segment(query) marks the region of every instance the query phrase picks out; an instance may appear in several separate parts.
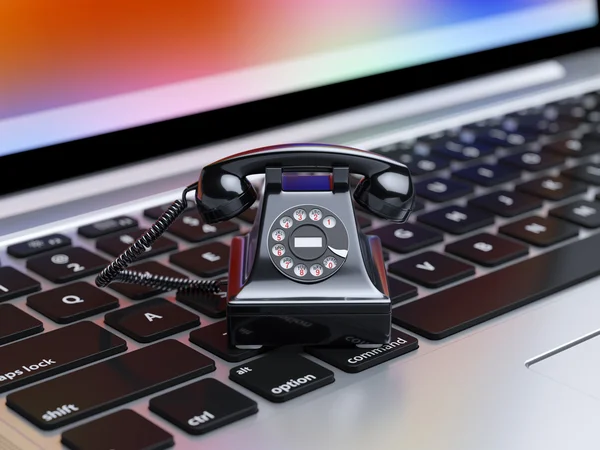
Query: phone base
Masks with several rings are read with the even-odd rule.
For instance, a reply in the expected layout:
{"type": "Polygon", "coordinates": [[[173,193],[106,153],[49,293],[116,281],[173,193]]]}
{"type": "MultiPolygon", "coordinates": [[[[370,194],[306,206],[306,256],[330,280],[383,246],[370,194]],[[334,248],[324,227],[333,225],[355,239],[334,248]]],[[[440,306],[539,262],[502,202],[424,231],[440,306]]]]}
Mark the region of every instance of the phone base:
{"type": "MultiPolygon", "coordinates": [[[[226,311],[229,346],[255,346],[276,347],[294,345],[344,347],[354,347],[358,344],[373,347],[389,344],[391,337],[392,310],[387,284],[387,277],[380,239],[376,236],[367,236],[359,232],[348,191],[340,193],[310,193],[310,201],[305,193],[296,193],[290,201],[288,195],[267,193],[263,198],[268,224],[277,219],[291,202],[302,205],[317,205],[320,211],[332,211],[349,231],[346,242],[333,248],[339,252],[345,249],[343,266],[336,273],[319,281],[308,283],[282,275],[272,260],[272,233],[269,227],[265,227],[260,207],[253,229],[249,234],[233,237],[230,246],[229,273],[226,311]]],[[[287,236],[284,248],[289,255],[298,258],[298,249],[290,244],[291,236],[287,236]]]]}
{"type": "Polygon", "coordinates": [[[342,314],[325,313],[321,314],[314,314],[314,305],[311,314],[303,314],[290,311],[290,305],[274,305],[270,304],[268,309],[254,314],[247,312],[251,305],[237,306],[229,306],[227,311],[228,325],[228,335],[231,345],[238,347],[259,346],[276,347],[286,345],[299,345],[347,347],[366,346],[372,348],[389,343],[391,334],[390,313],[366,313],[361,310],[360,306],[372,309],[371,305],[356,305],[355,311],[342,314]]]}

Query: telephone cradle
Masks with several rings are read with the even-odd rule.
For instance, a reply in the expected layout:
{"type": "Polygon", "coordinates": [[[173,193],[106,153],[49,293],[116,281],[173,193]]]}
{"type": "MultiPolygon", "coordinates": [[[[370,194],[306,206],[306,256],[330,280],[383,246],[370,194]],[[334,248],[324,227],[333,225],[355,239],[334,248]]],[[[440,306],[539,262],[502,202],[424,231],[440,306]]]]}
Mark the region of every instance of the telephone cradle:
{"type": "MultiPolygon", "coordinates": [[[[288,144],[259,148],[229,156],[204,167],[196,184],[187,187],[182,204],[188,191],[195,189],[197,209],[205,223],[216,223],[234,218],[255,204],[258,196],[247,176],[264,173],[264,181],[253,225],[247,234],[235,237],[231,240],[226,301],[227,333],[230,345],[240,348],[276,347],[286,345],[314,345],[376,347],[389,343],[391,334],[391,304],[382,248],[378,237],[364,234],[357,223],[354,208],[355,203],[375,217],[399,223],[405,222],[413,209],[414,189],[408,167],[396,161],[367,151],[335,145],[311,144],[288,144]],[[350,181],[351,174],[363,175],[353,190],[350,181]]],[[[97,277],[97,285],[106,285],[112,278],[120,281],[189,288],[192,282],[197,288],[210,289],[215,287],[215,281],[168,280],[124,270],[137,251],[134,245],[97,277]]],[[[175,202],[173,211],[167,211],[146,238],[138,241],[147,246],[186,207],[175,202]]]]}

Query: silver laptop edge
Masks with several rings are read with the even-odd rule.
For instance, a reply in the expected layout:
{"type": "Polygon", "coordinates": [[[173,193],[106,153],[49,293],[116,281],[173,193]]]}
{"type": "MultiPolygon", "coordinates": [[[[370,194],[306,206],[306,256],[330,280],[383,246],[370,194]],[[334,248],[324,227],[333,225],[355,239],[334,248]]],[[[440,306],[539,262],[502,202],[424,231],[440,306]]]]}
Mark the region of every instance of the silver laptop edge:
{"type": "MultiPolygon", "coordinates": [[[[526,368],[528,361],[600,329],[599,280],[592,280],[436,343],[419,337],[419,350],[355,376],[336,370],[336,383],[285,405],[271,404],[245,390],[245,394],[259,402],[260,414],[199,438],[189,437],[147,410],[147,397],[127,405],[175,435],[178,449],[200,448],[282,450],[305,449],[512,450],[521,449],[597,449],[600,441],[600,400],[526,368]]],[[[230,141],[127,168],[0,199],[0,248],[29,238],[76,227],[83,224],[175,200],[183,187],[196,179],[202,165],[230,153],[273,143],[309,141],[333,142],[367,149],[547,102],[600,89],[600,51],[593,50],[524,68],[506,72],[493,80],[513,81],[489,97],[480,88],[491,78],[471,80],[457,85],[386,102],[380,105],[230,141]],[[380,107],[378,121],[359,131],[362,113],[371,117],[380,107]],[[445,94],[447,105],[441,110],[435,99],[445,94]],[[70,202],[49,204],[51,198],[70,198],[70,202]],[[418,115],[410,114],[415,103],[422,106],[418,115]],[[160,167],[164,177],[147,170],[160,167]]],[[[21,444],[21,448],[59,448],[60,432],[40,432],[5,407],[0,412],[0,433],[21,444]]],[[[221,363],[214,376],[229,385],[228,368],[235,364],[221,363]]],[[[175,336],[187,343],[188,331],[175,336]]],[[[491,230],[505,223],[501,219],[491,230]]],[[[432,248],[440,251],[445,243],[432,248]]],[[[420,296],[430,292],[422,288],[420,296]]],[[[478,268],[478,275],[488,272],[478,268]]]]}

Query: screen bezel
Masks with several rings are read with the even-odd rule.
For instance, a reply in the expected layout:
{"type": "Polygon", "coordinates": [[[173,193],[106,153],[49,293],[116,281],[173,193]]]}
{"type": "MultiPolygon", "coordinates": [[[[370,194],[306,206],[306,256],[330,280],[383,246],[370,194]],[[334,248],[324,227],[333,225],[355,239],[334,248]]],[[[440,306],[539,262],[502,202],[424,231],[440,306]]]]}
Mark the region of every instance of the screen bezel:
{"type": "Polygon", "coordinates": [[[0,158],[4,176],[0,177],[0,196],[23,191],[109,169],[115,168],[244,135],[331,113],[430,88],[594,47],[598,45],[600,24],[595,27],[421,65],[247,103],[90,137],[11,154],[0,158]],[[39,166],[36,177],[27,175],[28,168],[39,166]],[[71,161],[75,163],[48,163],[50,159],[58,162],[71,161]]]}

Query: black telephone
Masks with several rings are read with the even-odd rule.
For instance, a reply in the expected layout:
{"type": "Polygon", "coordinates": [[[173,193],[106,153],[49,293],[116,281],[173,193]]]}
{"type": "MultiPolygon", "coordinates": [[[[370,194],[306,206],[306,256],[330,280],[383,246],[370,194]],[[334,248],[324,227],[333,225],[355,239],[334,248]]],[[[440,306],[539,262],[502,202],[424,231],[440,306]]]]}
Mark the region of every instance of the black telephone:
{"type": "Polygon", "coordinates": [[[405,222],[413,208],[414,191],[409,170],[405,165],[377,154],[348,147],[324,144],[288,144],[259,148],[230,156],[203,167],[198,181],[185,189],[181,200],[177,200],[141,238],[98,275],[95,283],[102,288],[114,280],[160,287],[165,290],[180,289],[192,294],[194,290],[217,291],[225,286],[214,280],[176,279],[126,270],[127,266],[160,236],[187,206],[186,195],[195,189],[197,208],[205,223],[210,224],[234,218],[256,203],[258,193],[246,177],[256,174],[265,174],[263,189],[252,229],[247,235],[234,237],[231,241],[226,313],[230,345],[245,348],[294,344],[311,345],[358,345],[362,347],[376,347],[389,342],[391,330],[391,306],[381,245],[378,237],[363,234],[357,224],[352,200],[376,217],[396,222],[405,222]],[[350,174],[362,175],[351,196],[350,174]]]}

